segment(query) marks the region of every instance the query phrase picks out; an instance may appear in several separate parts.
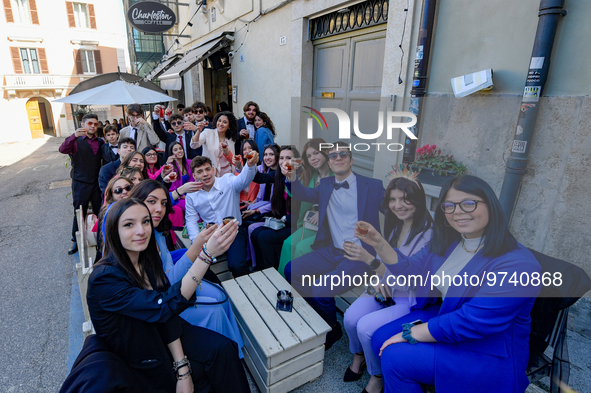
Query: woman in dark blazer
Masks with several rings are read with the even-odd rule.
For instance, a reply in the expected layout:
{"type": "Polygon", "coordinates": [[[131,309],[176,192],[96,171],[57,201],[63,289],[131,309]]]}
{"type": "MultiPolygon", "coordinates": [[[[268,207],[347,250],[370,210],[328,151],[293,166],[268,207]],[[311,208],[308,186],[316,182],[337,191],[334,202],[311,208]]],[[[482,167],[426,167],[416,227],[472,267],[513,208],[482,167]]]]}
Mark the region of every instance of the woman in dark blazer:
{"type": "Polygon", "coordinates": [[[236,344],[231,340],[213,331],[193,326],[183,321],[178,315],[195,302],[195,292],[213,257],[226,251],[237,234],[237,222],[232,222],[220,228],[216,226],[202,232],[195,240],[207,245],[198,251],[193,248],[187,251],[188,257],[194,262],[182,280],[171,286],[164,273],[153,233],[153,225],[149,211],[143,202],[129,197],[112,205],[106,214],[106,256],[95,265],[89,280],[87,300],[92,322],[98,336],[105,341],[110,351],[117,355],[129,366],[133,379],[133,384],[138,392],[199,392],[249,392],[248,384],[239,358],[236,344]]]}
{"type": "Polygon", "coordinates": [[[516,241],[509,231],[499,202],[490,186],[476,176],[463,176],[448,181],[442,188],[435,216],[434,232],[430,244],[409,258],[390,246],[372,226],[366,236],[356,235],[364,242],[374,247],[390,272],[398,278],[421,277],[417,282],[416,306],[411,307],[410,313],[378,329],[372,337],[372,348],[380,355],[386,392],[422,393],[420,383],[434,385],[438,393],[455,392],[503,393],[524,392],[529,382],[525,373],[529,354],[530,314],[534,301],[540,290],[540,266],[530,251],[516,241]]]}

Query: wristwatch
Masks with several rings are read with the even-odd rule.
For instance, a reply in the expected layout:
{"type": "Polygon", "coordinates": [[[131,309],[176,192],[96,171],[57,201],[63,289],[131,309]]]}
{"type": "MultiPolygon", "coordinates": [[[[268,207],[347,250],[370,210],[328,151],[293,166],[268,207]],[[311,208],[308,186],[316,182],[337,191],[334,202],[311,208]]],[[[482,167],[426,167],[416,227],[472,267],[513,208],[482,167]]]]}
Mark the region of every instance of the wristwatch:
{"type": "Polygon", "coordinates": [[[381,263],[380,259],[374,258],[372,262],[369,264],[369,268],[373,271],[377,270],[379,267],[381,263]]]}

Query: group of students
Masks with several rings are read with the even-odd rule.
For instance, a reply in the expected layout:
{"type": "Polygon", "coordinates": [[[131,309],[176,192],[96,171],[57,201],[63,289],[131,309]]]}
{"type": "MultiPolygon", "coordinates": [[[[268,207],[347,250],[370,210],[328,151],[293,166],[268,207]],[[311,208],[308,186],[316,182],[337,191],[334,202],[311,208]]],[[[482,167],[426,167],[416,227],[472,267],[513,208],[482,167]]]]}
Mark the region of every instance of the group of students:
{"type": "MultiPolygon", "coordinates": [[[[353,158],[347,143],[327,143],[319,138],[309,140],[300,152],[292,145],[258,144],[256,139],[275,135],[272,124],[253,103],[244,107],[246,117],[237,121],[231,112],[219,112],[213,119],[214,128],[204,119],[193,122],[190,114],[168,116],[172,130],[165,166],[159,167],[157,152],[149,145],[141,154],[136,150],[139,131],[119,139],[119,163],[99,169],[103,173],[120,167],[118,176],[107,181],[101,223],[105,251],[89,280],[88,303],[95,330],[109,352],[119,356],[128,367],[120,378],[138,386],[140,391],[192,391],[244,391],[248,388],[240,362],[242,341],[221,287],[203,280],[211,264],[224,252],[234,277],[275,266],[331,327],[326,343],[327,351],[343,334],[337,318],[335,298],[352,288],[354,280],[335,282],[334,277],[378,275],[380,282],[355,301],[343,316],[353,358],[343,377],[345,382],[359,380],[366,365],[371,377],[365,392],[422,392],[421,384],[435,385],[437,391],[523,392],[528,384],[526,375],[531,308],[540,288],[532,285],[458,285],[446,281],[444,276],[496,274],[540,274],[540,266],[532,254],[511,235],[495,193],[487,183],[474,176],[456,177],[442,187],[433,220],[428,210],[424,188],[413,172],[397,166],[385,190],[382,182],[352,172],[353,158]],[[186,229],[192,243],[188,250],[171,251],[173,220],[182,226],[182,215],[172,209],[184,203],[186,229]],[[273,229],[263,224],[266,216],[285,222],[284,228],[273,229]],[[400,286],[399,277],[415,277],[400,286]],[[385,214],[384,229],[380,231],[380,214],[385,214]],[[317,226],[317,231],[304,228],[304,222],[317,226]],[[201,297],[210,300],[194,307],[201,297]],[[215,326],[207,323],[213,320],[223,320],[215,326]],[[437,275],[440,285],[430,285],[437,275]]],[[[92,138],[81,134],[66,143],[73,160],[79,152],[96,152],[92,138]]],[[[74,370],[64,387],[78,386],[74,370]]],[[[80,173],[74,167],[72,179],[80,173]]]]}

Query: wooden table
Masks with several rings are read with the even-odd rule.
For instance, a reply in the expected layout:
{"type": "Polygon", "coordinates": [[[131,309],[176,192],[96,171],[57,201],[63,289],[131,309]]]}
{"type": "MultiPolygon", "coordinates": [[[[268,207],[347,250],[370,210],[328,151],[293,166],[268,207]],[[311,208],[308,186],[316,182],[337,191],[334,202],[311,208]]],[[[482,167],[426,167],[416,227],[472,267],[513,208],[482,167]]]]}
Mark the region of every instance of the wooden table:
{"type": "Polygon", "coordinates": [[[223,282],[222,283],[230,298],[245,345],[244,352],[246,363],[261,392],[272,393],[287,392],[319,377],[323,370],[324,346],[326,334],[331,329],[324,321],[308,304],[304,299],[296,295],[290,285],[273,267],[262,271],[223,282]],[[294,296],[293,312],[276,311],[277,292],[282,289],[290,290],[294,296]]]}

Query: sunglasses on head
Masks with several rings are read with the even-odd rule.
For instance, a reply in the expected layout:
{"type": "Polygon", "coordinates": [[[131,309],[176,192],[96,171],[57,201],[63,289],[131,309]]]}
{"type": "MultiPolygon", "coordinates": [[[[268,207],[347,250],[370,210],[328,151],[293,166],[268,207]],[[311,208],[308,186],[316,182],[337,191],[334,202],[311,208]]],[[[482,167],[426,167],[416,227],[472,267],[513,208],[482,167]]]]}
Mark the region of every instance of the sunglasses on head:
{"type": "Polygon", "coordinates": [[[127,192],[131,191],[132,187],[131,185],[128,185],[122,188],[116,188],[112,190],[113,194],[118,195],[122,193],[124,192],[122,191],[127,191],[127,192]]]}
{"type": "Polygon", "coordinates": [[[265,149],[269,147],[278,147],[279,149],[279,145],[278,145],[274,143],[270,144],[265,144],[264,147],[265,149]]]}
{"type": "Polygon", "coordinates": [[[171,122],[171,125],[175,126],[178,125],[182,125],[182,123],[184,122],[180,121],[173,122],[175,121],[171,122]]]}
{"type": "Polygon", "coordinates": [[[329,153],[328,155],[329,159],[334,160],[335,160],[339,157],[341,157],[343,159],[349,156],[349,152],[347,151],[339,151],[341,152],[337,152],[329,153]]]}

